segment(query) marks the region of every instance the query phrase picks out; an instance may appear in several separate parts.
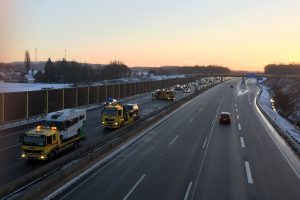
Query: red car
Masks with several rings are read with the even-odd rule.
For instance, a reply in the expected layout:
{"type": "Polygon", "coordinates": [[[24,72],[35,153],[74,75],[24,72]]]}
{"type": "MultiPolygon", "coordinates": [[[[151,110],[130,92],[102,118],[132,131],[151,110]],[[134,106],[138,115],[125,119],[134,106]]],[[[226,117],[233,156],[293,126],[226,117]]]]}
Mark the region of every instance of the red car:
{"type": "Polygon", "coordinates": [[[231,117],[229,112],[222,112],[220,115],[220,116],[219,120],[220,124],[230,124],[231,122],[231,117]]]}

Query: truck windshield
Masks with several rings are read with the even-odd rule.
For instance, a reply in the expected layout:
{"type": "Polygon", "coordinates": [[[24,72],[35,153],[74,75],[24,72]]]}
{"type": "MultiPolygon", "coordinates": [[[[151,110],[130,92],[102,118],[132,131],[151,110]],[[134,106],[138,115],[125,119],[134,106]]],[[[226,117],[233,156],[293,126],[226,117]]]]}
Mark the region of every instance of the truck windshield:
{"type": "Polygon", "coordinates": [[[23,145],[36,146],[45,146],[46,143],[45,136],[30,136],[24,135],[22,143],[23,145]]]}
{"type": "Polygon", "coordinates": [[[51,121],[45,121],[43,124],[43,126],[48,127],[56,127],[57,129],[58,130],[62,130],[63,126],[63,122],[51,121]]]}
{"type": "Polygon", "coordinates": [[[104,115],[115,116],[117,115],[117,110],[115,109],[104,109],[103,112],[104,115]]]}

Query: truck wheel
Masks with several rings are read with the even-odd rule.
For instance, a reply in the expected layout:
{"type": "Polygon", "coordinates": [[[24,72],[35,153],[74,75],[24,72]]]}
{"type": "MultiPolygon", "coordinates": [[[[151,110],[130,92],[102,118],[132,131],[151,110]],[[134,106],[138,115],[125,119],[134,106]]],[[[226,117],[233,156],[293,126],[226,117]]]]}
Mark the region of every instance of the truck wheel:
{"type": "Polygon", "coordinates": [[[49,159],[52,160],[54,160],[56,156],[56,154],[53,150],[49,155],[49,159]]]}

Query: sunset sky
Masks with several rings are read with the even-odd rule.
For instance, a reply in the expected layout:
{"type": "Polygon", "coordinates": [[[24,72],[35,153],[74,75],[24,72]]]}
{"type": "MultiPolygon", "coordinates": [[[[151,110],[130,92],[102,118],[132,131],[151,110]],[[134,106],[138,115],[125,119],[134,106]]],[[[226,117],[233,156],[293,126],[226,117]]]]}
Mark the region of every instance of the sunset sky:
{"type": "Polygon", "coordinates": [[[227,66],[235,70],[262,70],[265,65],[271,63],[281,63],[300,62],[300,0],[294,0],[157,0],[147,1],[143,0],[0,0],[0,62],[23,61],[25,50],[29,50],[32,60],[34,60],[34,49],[38,48],[38,61],[45,61],[49,56],[53,60],[63,59],[65,49],[67,49],[67,59],[93,63],[107,63],[112,60],[120,60],[129,66],[195,65],[207,65],[211,64],[227,66]]]}

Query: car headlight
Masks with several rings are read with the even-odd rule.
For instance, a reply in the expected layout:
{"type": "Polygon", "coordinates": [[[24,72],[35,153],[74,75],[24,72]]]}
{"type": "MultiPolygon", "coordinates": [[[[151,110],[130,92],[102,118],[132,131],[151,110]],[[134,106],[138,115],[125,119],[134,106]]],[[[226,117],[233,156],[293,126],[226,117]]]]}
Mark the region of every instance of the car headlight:
{"type": "Polygon", "coordinates": [[[114,125],[118,125],[117,121],[116,123],[115,121],[114,125]]]}
{"type": "Polygon", "coordinates": [[[45,157],[46,156],[42,155],[41,154],[40,159],[45,159],[45,157]]]}
{"type": "Polygon", "coordinates": [[[105,124],[104,120],[102,123],[103,124],[105,124]]]}
{"type": "Polygon", "coordinates": [[[25,158],[26,156],[23,152],[21,155],[22,158],[25,158]]]}

